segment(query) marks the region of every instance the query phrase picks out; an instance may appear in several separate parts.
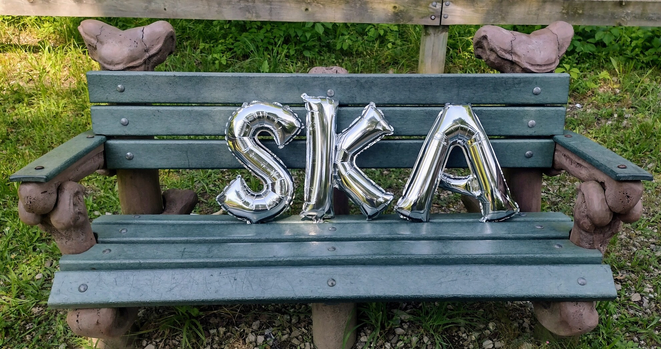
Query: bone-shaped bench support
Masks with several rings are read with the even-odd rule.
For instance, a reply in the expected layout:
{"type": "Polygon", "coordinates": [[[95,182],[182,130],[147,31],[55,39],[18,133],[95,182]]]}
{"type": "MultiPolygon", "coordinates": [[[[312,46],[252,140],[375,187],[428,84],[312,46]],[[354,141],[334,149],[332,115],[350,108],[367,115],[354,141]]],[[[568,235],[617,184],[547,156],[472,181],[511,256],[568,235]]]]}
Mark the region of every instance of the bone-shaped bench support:
{"type": "MultiPolygon", "coordinates": [[[[148,26],[129,29],[124,31],[96,20],[84,20],[78,28],[85,41],[91,58],[98,62],[103,70],[121,70],[144,71],[152,70],[166,59],[174,50],[176,40],[174,30],[170,24],[161,20],[148,26]]],[[[158,170],[117,170],[118,190],[123,214],[186,214],[191,213],[198,200],[196,193],[191,190],[171,190],[161,193],[158,170]]],[[[126,343],[126,333],[134,322],[138,310],[134,308],[104,308],[100,309],[77,309],[69,311],[67,318],[68,324],[77,335],[99,338],[102,346],[119,347],[126,343]]],[[[113,174],[107,170],[105,174],[113,174]]]]}

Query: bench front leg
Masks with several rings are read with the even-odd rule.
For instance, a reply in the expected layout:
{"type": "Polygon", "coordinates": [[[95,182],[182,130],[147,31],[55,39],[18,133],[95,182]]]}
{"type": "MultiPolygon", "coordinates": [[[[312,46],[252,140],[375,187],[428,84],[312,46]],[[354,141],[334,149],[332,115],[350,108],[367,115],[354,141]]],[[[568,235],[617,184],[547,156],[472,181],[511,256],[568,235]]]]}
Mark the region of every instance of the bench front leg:
{"type": "MultiPolygon", "coordinates": [[[[619,231],[622,222],[633,223],[640,218],[643,210],[642,201],[643,186],[641,180],[651,179],[651,175],[609,150],[580,135],[567,131],[564,135],[555,137],[556,147],[554,155],[553,170],[548,173],[555,176],[563,170],[582,181],[578,189],[577,197],[573,212],[574,216],[574,224],[570,234],[570,240],[575,244],[584,248],[595,249],[605,253],[611,238],[619,231]]],[[[533,302],[535,315],[539,322],[552,333],[565,337],[576,336],[589,332],[598,325],[599,316],[595,308],[595,302],[533,302]]]]}

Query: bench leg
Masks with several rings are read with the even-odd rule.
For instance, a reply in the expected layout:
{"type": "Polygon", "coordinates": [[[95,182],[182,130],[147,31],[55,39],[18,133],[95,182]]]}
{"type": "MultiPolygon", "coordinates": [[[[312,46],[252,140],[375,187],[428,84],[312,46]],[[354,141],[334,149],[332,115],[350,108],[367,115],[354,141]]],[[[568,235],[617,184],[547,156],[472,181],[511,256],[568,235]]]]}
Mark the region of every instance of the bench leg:
{"type": "Polygon", "coordinates": [[[535,316],[542,326],[549,330],[552,333],[561,337],[569,337],[581,335],[591,331],[598,325],[599,316],[595,307],[595,302],[533,302],[535,316]]]}
{"type": "Polygon", "coordinates": [[[160,187],[159,176],[158,170],[117,170],[118,194],[123,214],[161,214],[163,211],[163,200],[160,187]]]}
{"type": "Polygon", "coordinates": [[[98,348],[118,349],[131,348],[130,337],[125,335],[133,324],[137,315],[137,308],[102,308],[100,309],[78,309],[70,310],[67,315],[67,323],[76,335],[95,338],[101,340],[96,343],[98,348]]]}
{"type": "Polygon", "coordinates": [[[328,305],[319,303],[312,304],[313,339],[315,346],[319,349],[336,349],[351,348],[354,344],[356,340],[357,316],[357,308],[355,303],[345,303],[328,305]]]}

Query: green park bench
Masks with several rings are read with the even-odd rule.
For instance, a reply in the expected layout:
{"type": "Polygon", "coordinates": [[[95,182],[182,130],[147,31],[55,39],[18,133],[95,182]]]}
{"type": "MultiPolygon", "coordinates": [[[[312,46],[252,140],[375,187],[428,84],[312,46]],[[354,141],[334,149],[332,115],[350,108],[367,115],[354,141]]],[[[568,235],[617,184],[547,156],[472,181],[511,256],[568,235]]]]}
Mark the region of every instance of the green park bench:
{"type": "MultiPolygon", "coordinates": [[[[364,169],[412,168],[425,137],[445,103],[471,105],[489,136],[501,166],[510,174],[508,183],[523,212],[503,222],[480,222],[480,213],[433,214],[429,223],[408,222],[393,214],[366,221],[364,215],[340,215],[316,224],[295,214],[262,224],[248,224],[228,215],[185,215],[127,214],[98,217],[91,224],[92,240],[82,232],[59,233],[58,246],[72,249],[62,256],[49,299],[49,307],[66,309],[103,308],[128,309],[132,307],[248,303],[299,303],[332,304],[378,301],[530,300],[537,308],[551,309],[555,304],[616,299],[616,292],[611,267],[602,263],[603,240],[588,241],[577,231],[570,241],[570,232],[577,227],[570,217],[558,212],[531,212],[540,210],[542,174],[566,170],[585,182],[596,181],[626,206],[600,234],[605,235],[619,228],[619,220],[631,220],[642,193],[641,180],[652,180],[651,174],[584,137],[563,129],[570,81],[567,74],[512,74],[360,75],[127,72],[96,71],[87,73],[93,129],[72,139],[11,176],[12,180],[54,191],[99,169],[132,175],[153,173],[157,169],[243,169],[227,148],[224,137],[227,120],[242,103],[256,100],[288,104],[300,117],[306,114],[301,95],[331,96],[340,103],[337,131],[348,127],[367,103],[374,102],[394,128],[394,135],[376,143],[357,157],[357,165],[364,169]],[[85,244],[84,251],[77,251],[75,245],[85,244]]],[[[306,139],[298,139],[279,149],[268,138],[262,141],[291,169],[305,169],[306,139]]],[[[22,220],[31,221],[25,207],[37,204],[38,195],[21,197],[22,220]]],[[[466,167],[461,151],[453,152],[447,167],[466,167]]],[[[324,330],[315,329],[315,341],[320,348],[332,348],[334,344],[324,344],[324,330]]],[[[77,213],[87,219],[83,204],[77,213]]],[[[573,329],[580,334],[592,328],[573,329]]],[[[341,335],[348,317],[343,318],[341,335]]]]}

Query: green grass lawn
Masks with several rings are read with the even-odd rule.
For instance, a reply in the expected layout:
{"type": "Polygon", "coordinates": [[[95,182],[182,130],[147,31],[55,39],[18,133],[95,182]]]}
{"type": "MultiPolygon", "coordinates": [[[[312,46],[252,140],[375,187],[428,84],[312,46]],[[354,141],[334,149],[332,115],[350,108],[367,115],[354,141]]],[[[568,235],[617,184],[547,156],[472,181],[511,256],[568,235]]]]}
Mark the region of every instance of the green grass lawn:
{"type": "MultiPolygon", "coordinates": [[[[467,341],[455,338],[460,331],[478,334],[467,340],[478,349],[486,338],[484,326],[495,323],[488,338],[501,341],[509,348],[555,347],[612,348],[661,346],[661,306],[657,298],[661,291],[661,245],[658,232],[661,216],[661,72],[646,39],[647,32],[584,28],[559,68],[573,75],[566,128],[585,134],[654,174],[656,182],[645,183],[644,214],[640,222],[624,226],[604,259],[612,266],[619,289],[617,301],[599,303],[600,326],[577,343],[540,340],[512,323],[517,311],[530,312],[524,305],[500,303],[417,304],[407,307],[407,322],[434,347],[450,346],[467,341]],[[625,48],[616,51],[590,39],[604,36],[604,30],[615,38],[608,40],[625,48]]],[[[8,175],[91,126],[85,72],[100,69],[89,57],[76,29],[80,19],[0,17],[0,241],[0,348],[66,348],[85,346],[89,342],[72,334],[65,322],[65,312],[48,309],[46,303],[53,276],[58,268],[59,251],[48,235],[19,221],[17,210],[17,184],[8,182],[8,175]]],[[[377,25],[299,24],[174,20],[178,46],[175,54],[157,69],[175,71],[307,72],[313,66],[339,65],[354,73],[415,73],[421,28],[415,26],[377,25]]],[[[144,310],[138,322],[142,338],[173,338],[181,346],[200,347],[220,323],[227,324],[228,337],[243,345],[243,328],[256,321],[279,323],[306,316],[307,306],[293,306],[166,308],[144,310]]],[[[161,171],[164,188],[196,189],[201,198],[197,213],[211,213],[219,210],[214,198],[237,172],[225,171],[161,171]]],[[[372,344],[383,340],[399,326],[402,318],[401,304],[362,304],[360,318],[372,344]]],[[[471,39],[476,27],[451,27],[447,70],[452,73],[492,72],[472,55],[471,39]]],[[[91,218],[120,212],[114,178],[93,175],[82,182],[87,189],[86,202],[91,218]]],[[[566,175],[545,179],[543,210],[561,211],[571,216],[576,182],[566,175]]],[[[408,170],[373,171],[367,174],[397,195],[401,192],[408,170]]],[[[459,207],[457,196],[441,194],[434,205],[439,208],[459,207]]],[[[149,20],[109,19],[110,23],[124,29],[149,23],[149,20]]],[[[302,185],[298,185],[295,207],[300,207],[302,185]]],[[[298,184],[302,181],[300,171],[293,173],[298,184]]]]}

